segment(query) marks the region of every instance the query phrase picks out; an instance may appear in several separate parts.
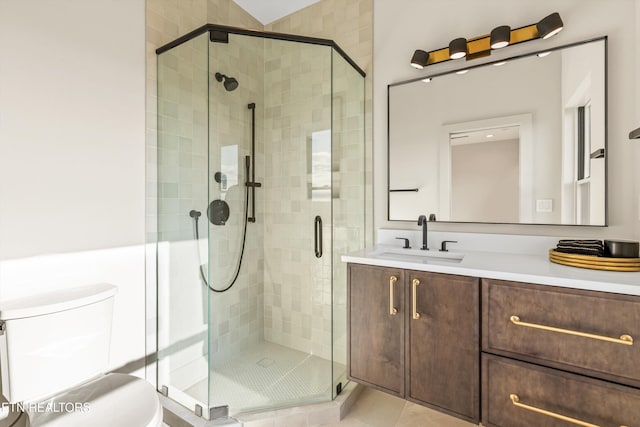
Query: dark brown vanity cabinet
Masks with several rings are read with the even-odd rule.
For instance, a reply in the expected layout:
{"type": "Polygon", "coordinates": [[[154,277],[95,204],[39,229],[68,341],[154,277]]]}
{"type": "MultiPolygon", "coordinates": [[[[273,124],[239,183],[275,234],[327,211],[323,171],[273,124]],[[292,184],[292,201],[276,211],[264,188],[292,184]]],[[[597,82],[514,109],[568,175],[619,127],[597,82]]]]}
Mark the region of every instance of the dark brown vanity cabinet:
{"type": "Polygon", "coordinates": [[[348,369],[350,379],[474,422],[479,421],[479,353],[479,279],[468,277],[350,264],[348,292],[349,318],[349,340],[348,369]]]}
{"type": "Polygon", "coordinates": [[[640,336],[640,297],[487,279],[482,279],[483,336],[482,341],[482,423],[489,427],[531,427],[577,425],[590,426],[640,426],[640,343],[633,341],[640,336]]]}
{"type": "Polygon", "coordinates": [[[573,425],[590,426],[640,427],[640,297],[602,292],[491,279],[478,278],[354,264],[349,264],[348,303],[348,371],[350,379],[473,422],[481,421],[485,427],[557,427],[573,425]],[[482,322],[482,337],[478,336],[482,322]]]}

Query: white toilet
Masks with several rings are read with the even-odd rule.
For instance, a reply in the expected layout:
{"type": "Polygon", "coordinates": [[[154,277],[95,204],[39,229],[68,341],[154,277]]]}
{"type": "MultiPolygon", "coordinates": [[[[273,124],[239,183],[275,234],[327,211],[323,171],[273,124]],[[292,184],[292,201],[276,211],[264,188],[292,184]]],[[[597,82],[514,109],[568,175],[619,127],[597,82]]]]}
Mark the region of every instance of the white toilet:
{"type": "Polygon", "coordinates": [[[2,382],[2,393],[9,402],[25,408],[26,426],[68,427],[75,426],[110,427],[114,426],[133,427],[154,427],[162,425],[162,409],[155,388],[144,380],[125,374],[105,374],[109,357],[113,303],[117,288],[109,284],[96,284],[21,298],[0,304],[0,366],[2,382]]]}

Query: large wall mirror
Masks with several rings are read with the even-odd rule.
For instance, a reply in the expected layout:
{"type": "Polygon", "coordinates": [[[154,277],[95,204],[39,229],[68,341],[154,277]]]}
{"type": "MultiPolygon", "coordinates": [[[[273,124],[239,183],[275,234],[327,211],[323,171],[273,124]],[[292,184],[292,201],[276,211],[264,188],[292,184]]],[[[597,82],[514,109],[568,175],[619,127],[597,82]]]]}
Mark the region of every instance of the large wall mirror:
{"type": "Polygon", "coordinates": [[[421,214],[434,215],[437,221],[606,226],[606,204],[606,37],[596,39],[425,78],[392,84],[388,86],[389,125],[389,199],[388,220],[415,221],[421,214]]]}

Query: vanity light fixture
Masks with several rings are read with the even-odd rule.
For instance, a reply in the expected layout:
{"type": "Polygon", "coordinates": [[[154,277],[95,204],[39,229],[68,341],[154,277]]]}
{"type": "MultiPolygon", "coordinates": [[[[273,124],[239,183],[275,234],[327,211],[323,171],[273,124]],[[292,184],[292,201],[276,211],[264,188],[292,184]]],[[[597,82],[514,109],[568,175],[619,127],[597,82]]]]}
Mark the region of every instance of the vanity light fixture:
{"type": "Polygon", "coordinates": [[[467,54],[467,40],[464,38],[456,38],[450,42],[449,47],[449,55],[450,59],[459,59],[465,57],[467,54]]]}
{"type": "Polygon", "coordinates": [[[415,68],[420,69],[424,68],[424,66],[426,66],[428,62],[429,55],[426,51],[418,49],[414,53],[411,61],[411,65],[415,68]]]}
{"type": "Polygon", "coordinates": [[[492,49],[499,49],[508,46],[510,42],[511,29],[508,25],[505,25],[494,28],[491,32],[490,35],[490,45],[492,49]]]}
{"type": "Polygon", "coordinates": [[[549,15],[539,21],[536,25],[538,33],[541,38],[545,39],[549,38],[558,33],[563,29],[564,25],[559,13],[556,12],[549,15]]]}
{"type": "Polygon", "coordinates": [[[427,52],[420,49],[415,51],[411,60],[411,65],[417,69],[421,69],[429,65],[462,58],[470,60],[491,55],[491,51],[524,42],[537,39],[548,39],[562,30],[564,25],[559,14],[555,12],[541,19],[538,23],[514,29],[506,25],[496,27],[488,34],[469,39],[463,38],[454,38],[447,47],[427,52]]]}

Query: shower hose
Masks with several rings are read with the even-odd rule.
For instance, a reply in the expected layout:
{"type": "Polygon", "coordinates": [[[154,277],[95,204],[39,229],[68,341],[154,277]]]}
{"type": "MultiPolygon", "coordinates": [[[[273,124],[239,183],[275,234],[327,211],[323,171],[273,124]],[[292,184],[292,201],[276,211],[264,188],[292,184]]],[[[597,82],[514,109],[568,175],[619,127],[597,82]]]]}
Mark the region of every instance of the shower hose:
{"type": "MultiPolygon", "coordinates": [[[[221,289],[216,289],[209,284],[202,264],[199,265],[200,276],[203,283],[211,291],[219,293],[225,292],[232,288],[237,280],[241,266],[245,247],[247,226],[248,204],[249,195],[248,194],[248,185],[245,183],[244,187],[245,199],[243,221],[243,229],[241,249],[240,254],[233,277],[229,284],[221,289]]],[[[189,214],[194,220],[194,234],[195,234],[198,259],[200,261],[199,236],[199,232],[198,221],[201,214],[200,212],[193,210],[189,214]]],[[[249,172],[250,158],[247,155],[245,164],[246,168],[246,175],[248,178],[249,172]]]]}

